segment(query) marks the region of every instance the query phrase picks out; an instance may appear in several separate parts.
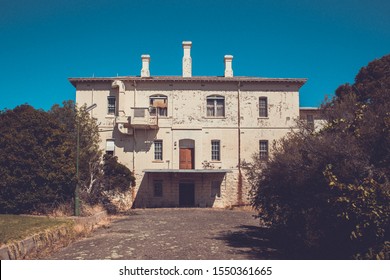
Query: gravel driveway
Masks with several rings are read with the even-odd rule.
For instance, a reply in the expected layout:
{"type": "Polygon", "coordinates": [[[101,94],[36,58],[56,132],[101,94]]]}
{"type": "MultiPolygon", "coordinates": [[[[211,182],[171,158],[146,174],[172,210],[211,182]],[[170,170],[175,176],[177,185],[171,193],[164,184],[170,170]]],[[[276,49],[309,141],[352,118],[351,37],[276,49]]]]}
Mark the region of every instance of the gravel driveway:
{"type": "Polygon", "coordinates": [[[194,208],[186,209],[179,208],[175,209],[141,209],[133,210],[131,214],[113,221],[108,228],[97,229],[90,237],[76,242],[51,255],[48,259],[88,259],[135,259],[150,260],[155,259],[168,260],[179,259],[183,260],[242,259],[278,259],[278,253],[267,237],[266,229],[260,227],[258,220],[253,218],[254,213],[242,211],[194,208]]]}

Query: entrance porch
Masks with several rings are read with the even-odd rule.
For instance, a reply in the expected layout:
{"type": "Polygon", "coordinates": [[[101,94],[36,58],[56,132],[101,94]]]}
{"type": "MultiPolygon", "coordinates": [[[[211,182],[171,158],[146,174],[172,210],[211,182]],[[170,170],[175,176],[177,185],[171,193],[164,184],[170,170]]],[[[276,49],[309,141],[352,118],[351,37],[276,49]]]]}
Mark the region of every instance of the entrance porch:
{"type": "Polygon", "coordinates": [[[224,207],[228,193],[227,177],[231,170],[219,169],[149,169],[143,171],[144,175],[133,204],[133,208],[152,207],[224,207]]]}

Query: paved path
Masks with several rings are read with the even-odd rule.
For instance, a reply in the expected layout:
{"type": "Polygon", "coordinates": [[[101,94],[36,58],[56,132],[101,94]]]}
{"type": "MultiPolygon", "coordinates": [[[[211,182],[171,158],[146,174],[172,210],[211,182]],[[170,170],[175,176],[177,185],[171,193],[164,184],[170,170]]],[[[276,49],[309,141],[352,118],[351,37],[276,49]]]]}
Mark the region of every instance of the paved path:
{"type": "Polygon", "coordinates": [[[266,230],[259,227],[259,221],[253,218],[253,212],[194,208],[192,209],[147,209],[133,210],[131,215],[113,221],[109,227],[97,229],[90,237],[76,242],[51,255],[48,259],[141,259],[145,260],[160,259],[166,260],[175,259],[210,259],[273,259],[278,258],[278,254],[267,237],[266,230]]]}

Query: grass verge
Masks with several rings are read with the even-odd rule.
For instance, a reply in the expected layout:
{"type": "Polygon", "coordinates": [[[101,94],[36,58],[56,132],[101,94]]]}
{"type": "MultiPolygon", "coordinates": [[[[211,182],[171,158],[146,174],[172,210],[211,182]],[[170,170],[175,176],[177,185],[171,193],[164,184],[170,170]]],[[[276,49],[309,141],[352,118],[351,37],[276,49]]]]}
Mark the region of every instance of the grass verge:
{"type": "Polygon", "coordinates": [[[71,225],[73,222],[67,219],[61,218],[37,217],[18,215],[0,215],[0,246],[12,242],[21,240],[27,237],[46,230],[57,227],[65,225],[71,225]]]}

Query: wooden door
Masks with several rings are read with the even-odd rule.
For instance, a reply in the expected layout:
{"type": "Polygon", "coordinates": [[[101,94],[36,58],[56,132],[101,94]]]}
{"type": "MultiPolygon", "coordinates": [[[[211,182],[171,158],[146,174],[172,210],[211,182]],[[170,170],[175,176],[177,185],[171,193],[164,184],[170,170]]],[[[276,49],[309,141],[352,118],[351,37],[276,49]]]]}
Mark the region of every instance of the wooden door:
{"type": "Polygon", "coordinates": [[[182,169],[194,169],[194,149],[192,148],[180,148],[180,161],[179,168],[182,169]]]}

